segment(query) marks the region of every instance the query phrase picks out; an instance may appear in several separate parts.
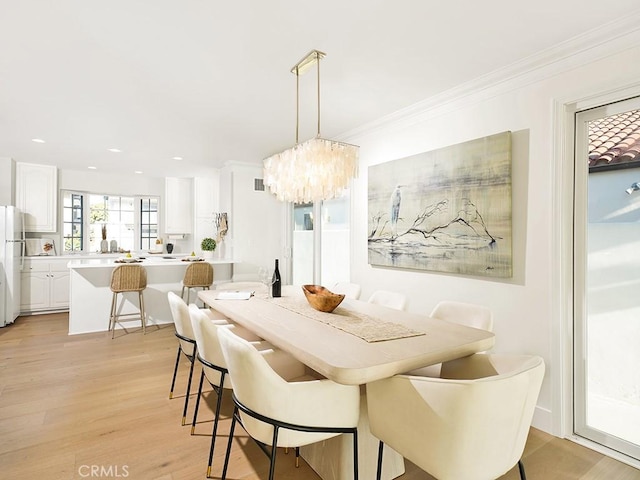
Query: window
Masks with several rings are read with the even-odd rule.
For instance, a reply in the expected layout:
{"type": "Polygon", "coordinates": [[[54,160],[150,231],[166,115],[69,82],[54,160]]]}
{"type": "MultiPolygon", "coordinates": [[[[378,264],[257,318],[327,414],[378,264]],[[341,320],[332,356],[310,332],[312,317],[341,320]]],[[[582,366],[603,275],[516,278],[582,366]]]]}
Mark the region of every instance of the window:
{"type": "Polygon", "coordinates": [[[63,226],[64,252],[78,252],[82,250],[83,242],[83,195],[75,193],[66,193],[63,197],[63,226]]]}
{"type": "Polygon", "coordinates": [[[140,242],[142,250],[149,249],[155,247],[155,242],[158,237],[158,198],[143,198],[141,201],[140,213],[141,221],[140,242]]]}
{"type": "Polygon", "coordinates": [[[103,239],[109,242],[109,251],[114,240],[117,244],[117,248],[125,250],[139,250],[150,249],[158,237],[159,229],[158,217],[159,211],[159,201],[157,197],[142,197],[70,192],[63,192],[63,220],[64,252],[71,252],[87,251],[92,252],[100,252],[103,239]]]}

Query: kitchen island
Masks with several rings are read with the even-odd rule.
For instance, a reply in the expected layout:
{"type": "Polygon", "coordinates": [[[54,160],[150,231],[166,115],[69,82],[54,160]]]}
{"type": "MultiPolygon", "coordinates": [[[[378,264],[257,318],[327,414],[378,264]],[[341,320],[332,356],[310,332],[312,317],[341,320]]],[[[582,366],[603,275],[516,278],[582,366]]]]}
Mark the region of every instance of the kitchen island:
{"type": "MultiPolygon", "coordinates": [[[[68,262],[70,278],[69,334],[78,334],[108,330],[112,293],[110,287],[111,274],[114,268],[122,263],[115,263],[116,258],[74,258],[68,262]]],[[[136,264],[145,267],[147,274],[147,287],[143,292],[147,319],[147,327],[155,325],[173,322],[166,295],[170,291],[180,294],[185,270],[190,263],[175,255],[149,255],[136,264]]],[[[233,274],[233,265],[239,261],[229,259],[212,259],[207,261],[214,266],[214,284],[231,281],[233,274]]],[[[124,314],[138,311],[137,293],[126,293],[118,296],[124,314]]],[[[129,322],[123,321],[125,327],[138,329],[141,321],[134,319],[129,322]]],[[[190,298],[195,302],[195,293],[190,298]]]]}

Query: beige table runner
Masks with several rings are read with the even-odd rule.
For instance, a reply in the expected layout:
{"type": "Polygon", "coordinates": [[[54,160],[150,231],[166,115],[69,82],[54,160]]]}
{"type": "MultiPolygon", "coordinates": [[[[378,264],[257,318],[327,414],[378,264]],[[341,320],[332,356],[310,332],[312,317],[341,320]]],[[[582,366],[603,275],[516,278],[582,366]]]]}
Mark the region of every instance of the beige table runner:
{"type": "Polygon", "coordinates": [[[354,335],[370,343],[416,336],[425,335],[425,332],[417,331],[396,323],[384,321],[366,314],[349,311],[340,307],[336,308],[332,313],[321,312],[314,309],[309,305],[305,298],[289,297],[282,297],[266,300],[286,309],[354,335]]]}

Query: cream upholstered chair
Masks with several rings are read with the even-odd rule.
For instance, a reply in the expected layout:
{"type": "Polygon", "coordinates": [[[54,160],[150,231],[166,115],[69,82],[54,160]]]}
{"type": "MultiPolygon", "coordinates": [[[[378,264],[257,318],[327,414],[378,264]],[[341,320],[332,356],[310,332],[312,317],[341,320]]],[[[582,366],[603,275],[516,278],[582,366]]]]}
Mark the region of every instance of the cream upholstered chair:
{"type": "Polygon", "coordinates": [[[133,316],[140,317],[143,334],[146,334],[146,315],[144,305],[143,291],[147,285],[147,276],[145,268],[139,265],[126,264],[115,267],[111,275],[110,288],[113,293],[111,307],[109,322],[109,330],[112,330],[112,339],[114,338],[116,323],[120,322],[123,317],[129,319],[133,316]],[[125,293],[128,292],[138,292],[139,314],[118,314],[118,302],[117,297],[119,293],[125,293]]]}
{"type": "Polygon", "coordinates": [[[357,284],[353,283],[343,282],[338,282],[332,287],[331,292],[339,294],[344,294],[346,298],[359,299],[361,292],[361,286],[357,284]]]}
{"type": "Polygon", "coordinates": [[[252,342],[255,348],[262,349],[273,348],[267,342],[260,342],[261,339],[251,332],[239,326],[212,321],[207,313],[193,304],[188,307],[197,348],[196,358],[202,364],[202,368],[192,423],[191,434],[194,434],[202,392],[203,382],[206,377],[217,396],[213,427],[207,471],[207,478],[210,477],[215,443],[222,399],[223,389],[232,389],[231,383],[227,378],[228,372],[218,339],[218,329],[224,328],[233,329],[234,333],[252,342]]]}
{"type": "MultiPolygon", "coordinates": [[[[329,379],[287,378],[279,374],[273,367],[268,353],[259,352],[248,342],[227,329],[219,329],[219,340],[231,377],[234,391],[233,396],[236,405],[232,421],[222,478],[225,480],[235,425],[238,420],[250,436],[258,442],[271,447],[270,452],[264,449],[270,458],[269,480],[274,478],[277,447],[295,447],[297,460],[299,447],[346,433],[353,434],[354,479],[358,479],[357,442],[357,425],[359,417],[360,387],[337,384],[329,379]]],[[[292,357],[290,363],[295,362],[292,357]]]]}
{"type": "MultiPolygon", "coordinates": [[[[452,322],[471,327],[489,331],[493,331],[493,316],[492,312],[488,307],[481,305],[452,301],[441,301],[435,307],[430,315],[431,317],[452,322]]],[[[410,375],[417,375],[435,377],[440,376],[441,363],[406,372],[410,375]]]]}
{"type": "Polygon", "coordinates": [[[373,293],[370,297],[368,301],[370,303],[376,304],[399,310],[404,310],[406,307],[408,301],[406,295],[401,293],[379,290],[373,293]]]}
{"type": "Polygon", "coordinates": [[[481,305],[452,301],[441,301],[435,307],[431,313],[431,317],[445,320],[484,330],[493,331],[493,316],[492,312],[488,307],[481,305]]]}
{"type": "Polygon", "coordinates": [[[187,297],[185,301],[189,302],[191,288],[200,288],[208,290],[213,283],[214,275],[214,271],[212,265],[206,261],[190,263],[187,267],[183,278],[183,282],[181,297],[184,299],[185,288],[187,292],[187,297]]]}
{"type": "Polygon", "coordinates": [[[421,377],[400,375],[370,383],[367,387],[368,414],[372,434],[380,440],[378,464],[378,480],[382,461],[381,454],[383,442],[419,467],[440,480],[484,480],[498,478],[518,463],[521,479],[525,479],[524,468],[521,459],[544,374],[544,362],[539,356],[483,354],[474,355],[442,364],[442,378],[421,377]]]}
{"type": "MultiPolygon", "coordinates": [[[[174,322],[175,330],[175,335],[178,339],[178,347],[169,398],[173,398],[173,394],[181,352],[187,358],[190,363],[182,420],[182,425],[185,425],[189,399],[194,366],[197,350],[195,337],[190,318],[188,305],[178,295],[173,292],[168,292],[168,299],[170,308],[174,322]]],[[[213,320],[214,321],[223,324],[227,323],[224,319],[213,320]]]]}

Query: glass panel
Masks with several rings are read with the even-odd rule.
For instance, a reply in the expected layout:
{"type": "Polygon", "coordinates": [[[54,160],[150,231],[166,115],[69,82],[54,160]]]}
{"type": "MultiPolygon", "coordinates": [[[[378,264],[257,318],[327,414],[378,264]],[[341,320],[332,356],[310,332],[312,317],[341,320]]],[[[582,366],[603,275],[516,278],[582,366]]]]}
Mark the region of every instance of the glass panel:
{"type": "Polygon", "coordinates": [[[619,154],[623,157],[634,153],[628,141],[640,132],[640,98],[581,112],[576,117],[576,186],[575,261],[576,269],[575,312],[575,426],[577,434],[640,460],[640,382],[640,372],[636,366],[640,361],[640,351],[637,347],[640,342],[640,299],[636,296],[637,276],[640,264],[640,193],[632,187],[640,178],[637,168],[617,168],[603,170],[593,166],[605,151],[597,148],[601,144],[606,147],[607,164],[625,163],[623,158],[610,163],[611,155],[619,154]]]}
{"type": "Polygon", "coordinates": [[[343,197],[326,201],[322,203],[321,244],[321,274],[322,284],[329,289],[337,282],[348,282],[350,278],[350,222],[349,218],[350,204],[350,198],[348,190],[343,197]]]}
{"type": "Polygon", "coordinates": [[[83,195],[78,193],[68,192],[63,192],[62,196],[63,200],[62,217],[62,230],[64,239],[63,246],[63,251],[68,252],[82,250],[83,239],[82,236],[82,229],[83,195]]]}
{"type": "Polygon", "coordinates": [[[292,268],[293,284],[300,285],[313,283],[313,260],[314,256],[313,251],[314,246],[313,231],[314,226],[313,209],[313,204],[296,204],[293,209],[294,225],[292,248],[293,248],[292,268]]]}
{"type": "Polygon", "coordinates": [[[134,222],[134,212],[129,212],[123,211],[121,214],[120,221],[125,224],[133,226],[134,222]]]}

